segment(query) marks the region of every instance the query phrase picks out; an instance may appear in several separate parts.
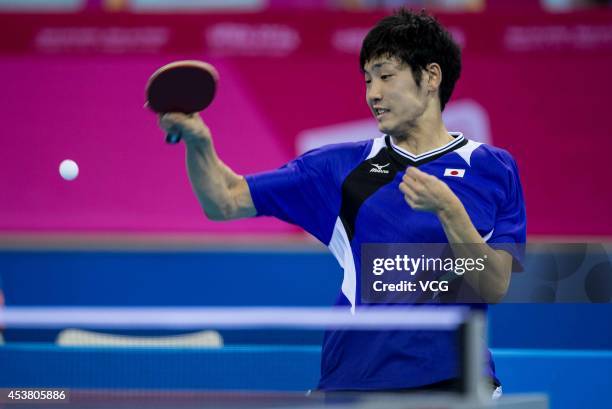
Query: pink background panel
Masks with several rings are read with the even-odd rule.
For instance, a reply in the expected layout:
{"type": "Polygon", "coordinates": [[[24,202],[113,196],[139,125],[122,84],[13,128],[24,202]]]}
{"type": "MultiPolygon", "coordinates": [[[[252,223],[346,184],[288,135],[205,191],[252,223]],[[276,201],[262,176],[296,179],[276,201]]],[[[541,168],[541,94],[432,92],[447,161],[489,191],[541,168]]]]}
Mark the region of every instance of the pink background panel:
{"type": "MultiPolygon", "coordinates": [[[[166,146],[153,114],[143,108],[145,79],[158,67],[175,59],[194,58],[207,60],[217,66],[221,77],[217,99],[203,114],[212,131],[220,157],[238,173],[246,174],[278,167],[296,156],[296,137],[304,131],[370,119],[358,64],[358,33],[377,19],[376,15],[323,13],[313,16],[254,14],[250,15],[162,16],[130,16],[131,29],[163,24],[170,36],[157,53],[139,53],[136,48],[115,56],[96,46],[82,50],[51,51],[33,47],[33,39],[49,20],[56,27],[80,25],[113,26],[119,23],[102,16],[81,20],[73,16],[35,16],[21,24],[15,19],[0,15],[5,39],[14,34],[14,41],[0,46],[0,73],[7,77],[0,102],[2,121],[0,159],[0,231],[43,232],[55,231],[110,232],[300,233],[298,228],[267,218],[222,223],[206,221],[191,190],[185,171],[183,146],[166,146]],[[243,49],[238,41],[225,55],[207,43],[206,29],[239,20],[244,34],[252,33],[259,42],[277,34],[294,42],[267,43],[257,50],[243,49]],[[73,183],[61,179],[56,168],[67,157],[79,162],[81,174],[73,183]],[[349,48],[335,49],[334,32],[349,29],[349,48]],[[295,48],[287,49],[274,49],[276,45],[291,44],[295,48]]],[[[510,151],[518,163],[526,199],[529,235],[612,236],[612,218],[610,214],[612,169],[608,165],[612,142],[609,129],[609,97],[612,93],[612,57],[611,14],[590,13],[573,15],[505,16],[447,15],[443,19],[463,39],[463,70],[451,102],[472,100],[485,111],[492,143],[510,151]],[[565,27],[564,37],[548,38],[546,28],[565,27]],[[520,41],[524,49],[514,49],[506,39],[527,33],[520,41]]]]}
{"type": "MultiPolygon", "coordinates": [[[[205,219],[191,190],[185,170],[183,145],[169,146],[163,142],[164,136],[158,128],[155,115],[143,108],[145,82],[152,69],[170,61],[172,57],[36,57],[1,58],[2,72],[11,78],[0,104],[4,119],[3,147],[0,151],[3,199],[0,203],[0,228],[4,230],[89,230],[246,232],[254,230],[261,232],[285,232],[294,230],[285,224],[268,219],[221,223],[210,222],[205,219]],[[79,178],[71,182],[63,181],[58,172],[59,163],[66,158],[74,159],[80,166],[79,178]]],[[[224,81],[214,102],[204,116],[216,135],[219,154],[238,172],[265,170],[271,164],[281,165],[286,157],[274,141],[276,137],[238,79],[224,81]],[[258,155],[264,145],[265,161],[258,155]]],[[[221,61],[211,61],[220,69],[222,77],[232,77],[232,68],[221,61]]]]}

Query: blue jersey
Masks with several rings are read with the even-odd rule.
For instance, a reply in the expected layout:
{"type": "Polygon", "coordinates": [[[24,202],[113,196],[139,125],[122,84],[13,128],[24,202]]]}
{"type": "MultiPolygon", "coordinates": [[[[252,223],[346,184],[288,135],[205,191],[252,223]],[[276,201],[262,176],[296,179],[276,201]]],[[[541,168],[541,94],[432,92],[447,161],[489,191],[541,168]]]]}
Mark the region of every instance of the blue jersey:
{"type": "MultiPolygon", "coordinates": [[[[336,304],[355,310],[360,304],[360,247],[364,243],[447,243],[442,225],[434,213],[411,210],[398,187],[407,166],[413,166],[444,181],[460,199],[475,227],[487,243],[524,243],[526,236],[526,219],[522,191],[515,162],[509,153],[501,149],[465,139],[461,133],[451,133],[453,140],[443,147],[418,155],[413,155],[395,145],[389,136],[360,142],[331,145],[308,152],[277,170],[251,175],[246,178],[258,215],[273,216],[303,228],[329,247],[344,271],[342,286],[336,304]]],[[[457,377],[459,373],[455,335],[443,332],[421,331],[335,331],[326,332],[322,349],[321,377],[319,388],[326,390],[345,390],[396,389],[422,386],[457,377]]],[[[518,247],[513,253],[516,268],[522,261],[522,255],[518,247]]],[[[489,359],[489,375],[496,381],[493,362],[489,359]]]]}

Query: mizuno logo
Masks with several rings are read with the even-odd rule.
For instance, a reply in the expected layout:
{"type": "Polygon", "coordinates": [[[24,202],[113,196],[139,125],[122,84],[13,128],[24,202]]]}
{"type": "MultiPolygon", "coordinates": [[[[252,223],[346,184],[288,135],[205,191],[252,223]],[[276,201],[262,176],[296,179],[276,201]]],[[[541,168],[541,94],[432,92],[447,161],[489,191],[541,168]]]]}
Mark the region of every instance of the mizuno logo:
{"type": "Polygon", "coordinates": [[[389,170],[388,170],[383,169],[390,165],[390,163],[384,164],[386,165],[381,165],[373,163],[372,164],[373,168],[370,169],[370,173],[377,173],[388,174],[389,172],[389,170]]]}

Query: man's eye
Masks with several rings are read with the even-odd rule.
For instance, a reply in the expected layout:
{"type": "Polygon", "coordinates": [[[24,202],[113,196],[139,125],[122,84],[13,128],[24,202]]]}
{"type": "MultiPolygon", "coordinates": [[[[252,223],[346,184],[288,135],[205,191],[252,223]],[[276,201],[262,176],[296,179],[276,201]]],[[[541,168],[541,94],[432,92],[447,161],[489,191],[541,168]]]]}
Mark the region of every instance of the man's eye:
{"type": "Polygon", "coordinates": [[[371,80],[367,79],[365,81],[366,84],[370,84],[371,82],[371,80]]]}
{"type": "Polygon", "coordinates": [[[380,79],[381,78],[383,80],[385,80],[393,76],[390,74],[384,74],[386,75],[381,75],[380,79]]]}

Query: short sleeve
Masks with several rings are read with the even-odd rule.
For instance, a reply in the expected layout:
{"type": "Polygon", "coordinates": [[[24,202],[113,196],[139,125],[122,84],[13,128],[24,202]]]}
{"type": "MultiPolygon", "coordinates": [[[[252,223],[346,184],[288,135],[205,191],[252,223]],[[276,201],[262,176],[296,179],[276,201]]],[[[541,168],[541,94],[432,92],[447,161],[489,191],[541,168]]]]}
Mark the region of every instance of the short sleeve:
{"type": "Polygon", "coordinates": [[[508,251],[513,257],[513,271],[522,271],[524,262],[526,235],[526,212],[523,192],[520,180],[517,166],[514,160],[509,154],[505,153],[503,160],[506,169],[504,193],[503,199],[500,201],[494,224],[493,234],[487,242],[491,247],[508,251]]]}
{"type": "Polygon", "coordinates": [[[340,204],[340,187],[331,164],[329,155],[323,148],[308,152],[278,169],[247,176],[246,178],[258,216],[272,216],[301,227],[325,244],[329,241],[335,220],[340,204]]]}

